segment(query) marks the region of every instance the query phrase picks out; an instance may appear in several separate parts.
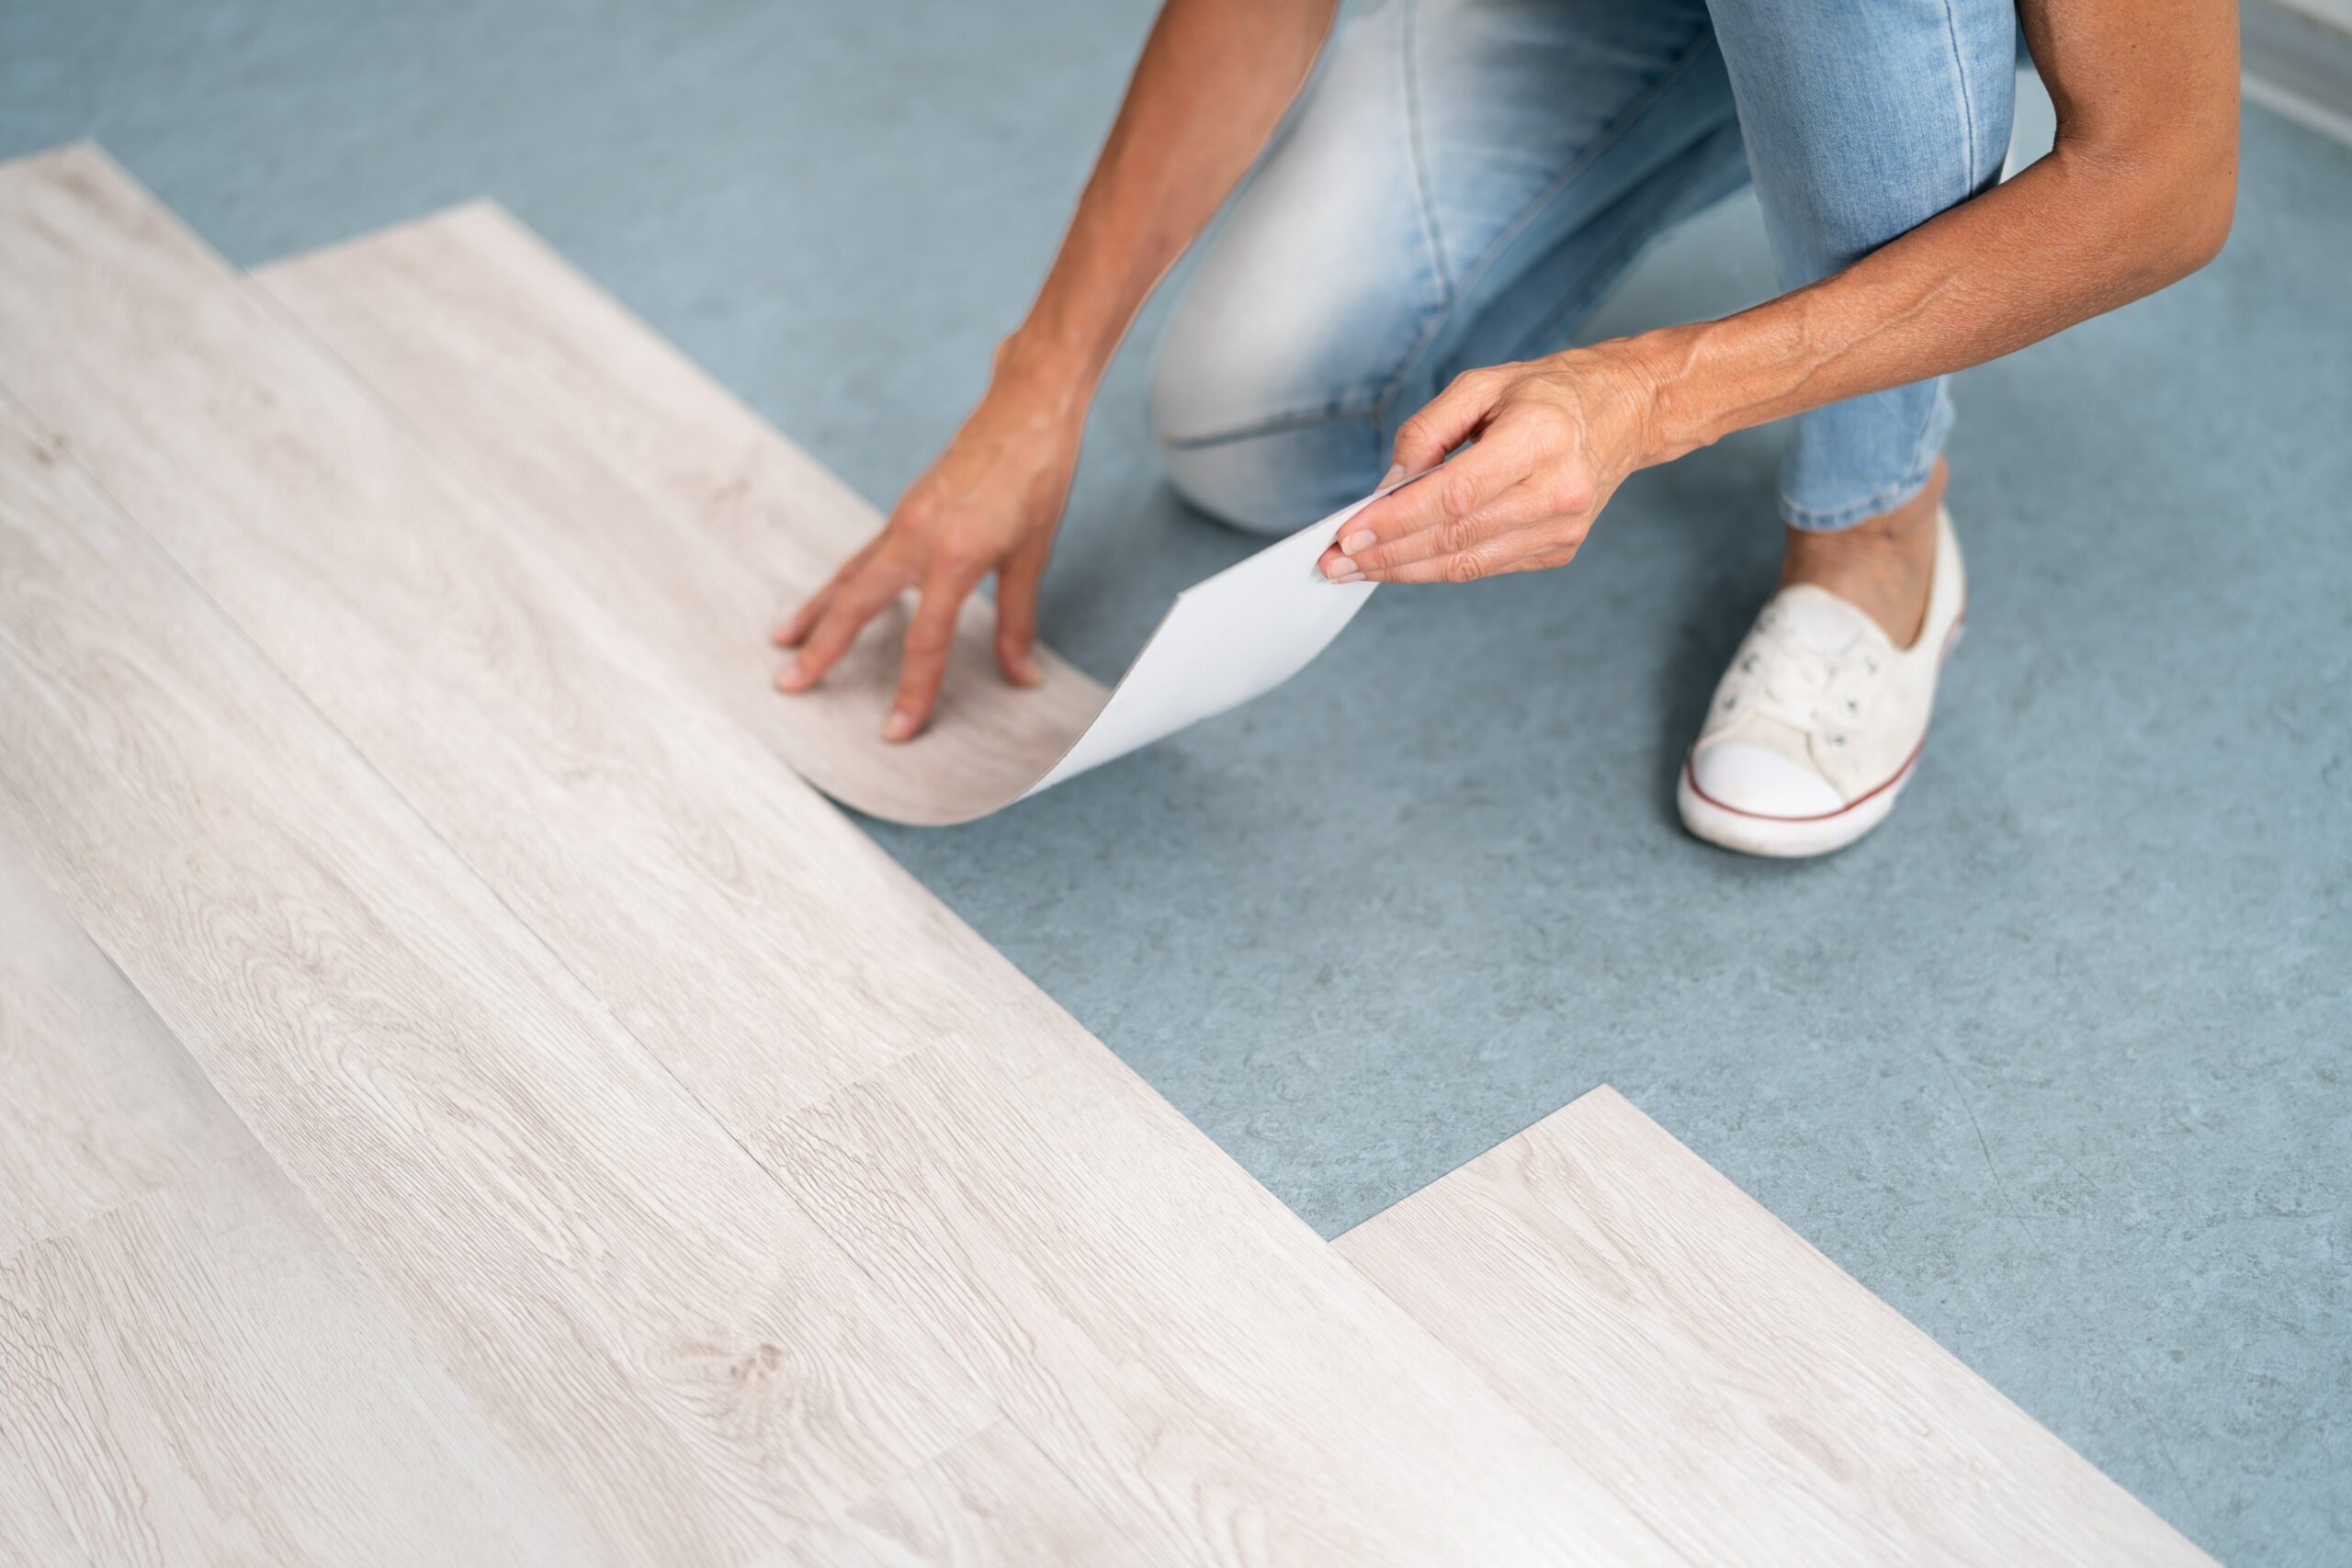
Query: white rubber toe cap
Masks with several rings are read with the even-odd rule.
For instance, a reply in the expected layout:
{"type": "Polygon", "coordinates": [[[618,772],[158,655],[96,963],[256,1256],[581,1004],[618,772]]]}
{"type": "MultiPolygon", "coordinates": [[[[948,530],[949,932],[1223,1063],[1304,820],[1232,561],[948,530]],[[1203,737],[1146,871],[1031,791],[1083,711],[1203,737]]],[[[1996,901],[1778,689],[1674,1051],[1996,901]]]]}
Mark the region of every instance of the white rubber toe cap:
{"type": "Polygon", "coordinates": [[[1834,787],[1816,772],[1772,750],[1741,741],[1725,740],[1702,748],[1690,761],[1693,784],[1709,800],[1733,810],[1761,817],[1790,818],[1816,818],[1842,810],[1848,805],[1834,787]]]}

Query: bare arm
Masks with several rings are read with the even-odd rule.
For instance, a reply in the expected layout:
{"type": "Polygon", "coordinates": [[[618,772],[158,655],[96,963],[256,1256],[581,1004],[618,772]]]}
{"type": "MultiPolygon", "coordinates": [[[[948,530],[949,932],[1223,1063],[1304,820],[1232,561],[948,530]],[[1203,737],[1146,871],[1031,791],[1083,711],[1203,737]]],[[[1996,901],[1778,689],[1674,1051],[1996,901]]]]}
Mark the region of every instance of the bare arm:
{"type": "Polygon", "coordinates": [[[1464,376],[1399,431],[1396,457],[1409,471],[1428,468],[1473,435],[1479,444],[1437,475],[1371,508],[1324,563],[1327,573],[1386,581],[1452,581],[1561,564],[1572,557],[1616,485],[1632,470],[1670,459],[1737,429],[1994,359],[2166,286],[2211,260],[2226,238],[2233,208],[2238,115],[2235,6],[2193,0],[2025,0],[2019,14],[2059,114],[2054,151],[2010,180],[1909,231],[1834,276],[1724,320],[1676,327],[1464,376]]]}
{"type": "Polygon", "coordinates": [[[904,740],[921,730],[936,700],[961,604],[990,571],[998,573],[998,659],[1008,679],[1033,684],[1036,593],[1069,488],[1087,407],[1121,337],[1157,282],[1206,223],[1267,141],[1306,77],[1335,12],[1336,0],[1167,0],[1145,46],[1124,102],[1055,261],[1024,321],[1000,347],[989,389],[946,450],[908,491],[883,530],[776,633],[775,642],[800,651],[778,680],[786,692],[805,691],[841,658],[862,627],[910,587],[921,591],[885,738],[904,740]]]}
{"type": "Polygon", "coordinates": [[[1304,81],[1329,28],[1338,0],[1294,0],[1272,6],[1249,0],[1169,0],[1150,33],[1123,104],[1061,247],[1027,318],[1006,346],[1005,361],[1058,391],[1089,398],[1125,330],[1158,281],[1200,232],[1264,145],[1304,81]]]}

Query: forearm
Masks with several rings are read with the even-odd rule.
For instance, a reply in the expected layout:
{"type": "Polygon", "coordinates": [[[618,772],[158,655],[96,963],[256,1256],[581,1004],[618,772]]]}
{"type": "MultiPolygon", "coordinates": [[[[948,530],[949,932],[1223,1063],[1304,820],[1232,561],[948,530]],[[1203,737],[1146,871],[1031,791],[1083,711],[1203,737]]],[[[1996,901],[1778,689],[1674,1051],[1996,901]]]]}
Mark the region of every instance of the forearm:
{"type": "Polygon", "coordinates": [[[2209,170],[2185,162],[2178,179],[2154,179],[2060,150],[2009,182],[1937,218],[1830,278],[1728,319],[1665,330],[1639,340],[1657,385],[1660,457],[1675,456],[1737,429],[1995,359],[2170,284],[2211,257],[2226,231],[2233,149],[2224,150],[2209,170]]]}
{"type": "Polygon", "coordinates": [[[1119,114],[1085,189],[1058,254],[1028,315],[1003,347],[998,372],[1038,396],[1083,407],[1128,325],[1160,277],[1202,230],[1264,145],[1308,73],[1336,10],[1336,0],[1168,0],[1148,39],[1119,114]]]}
{"type": "Polygon", "coordinates": [[[2220,249],[2233,205],[2237,118],[2236,28],[2232,0],[2019,0],[2018,15],[2059,114],[2056,150],[2019,175],[1917,226],[1831,277],[1737,315],[1464,373],[1398,428],[1393,461],[1407,473],[1444,467],[1366,507],[1318,563],[1335,581],[1453,581],[1560,565],[1572,558],[1624,478],[1741,428],[1967,367],[2013,351],[2185,276],[2220,249]]]}
{"type": "Polygon", "coordinates": [[[2227,233],[2235,186],[2238,62],[2235,6],[2227,0],[2022,0],[2018,14],[2058,113],[2054,150],[2010,181],[1941,214],[1830,278],[1728,319],[1657,333],[1623,345],[1657,385],[1654,462],[1736,429],[1982,363],[2165,287],[2211,259],[2227,233]]]}

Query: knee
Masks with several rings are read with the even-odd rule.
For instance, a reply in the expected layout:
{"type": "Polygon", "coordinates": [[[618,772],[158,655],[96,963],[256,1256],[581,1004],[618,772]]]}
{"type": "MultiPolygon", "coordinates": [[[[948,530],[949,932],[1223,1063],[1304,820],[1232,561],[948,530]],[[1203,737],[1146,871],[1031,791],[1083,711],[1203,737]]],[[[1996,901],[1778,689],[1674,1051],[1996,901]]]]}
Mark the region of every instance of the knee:
{"type": "Polygon", "coordinates": [[[1269,536],[1289,533],[1368,492],[1383,469],[1376,413],[1329,390],[1301,387],[1297,359],[1275,363],[1264,337],[1239,327],[1195,292],[1185,299],[1172,315],[1154,355],[1148,398],[1151,430],[1172,484],[1191,505],[1238,529],[1269,536]]]}
{"type": "Polygon", "coordinates": [[[1826,0],[1779,6],[1729,0],[1710,9],[1738,98],[1742,130],[1785,288],[1825,277],[1998,181],[2010,138],[2015,99],[2016,14],[2008,0],[1963,0],[1855,7],[1826,0]]]}
{"type": "Polygon", "coordinates": [[[1237,529],[1271,537],[1283,536],[1333,513],[1373,491],[1382,469],[1376,457],[1377,435],[1367,417],[1352,416],[1295,428],[1195,442],[1162,443],[1162,460],[1173,487],[1193,507],[1237,529]]]}

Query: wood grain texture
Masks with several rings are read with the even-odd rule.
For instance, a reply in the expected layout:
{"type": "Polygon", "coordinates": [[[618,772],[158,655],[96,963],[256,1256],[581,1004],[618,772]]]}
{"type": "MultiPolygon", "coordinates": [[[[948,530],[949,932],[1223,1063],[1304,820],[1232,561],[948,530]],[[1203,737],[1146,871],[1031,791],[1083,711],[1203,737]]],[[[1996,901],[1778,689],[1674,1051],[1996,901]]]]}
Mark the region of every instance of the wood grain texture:
{"type": "Polygon", "coordinates": [[[592,1563],[597,1553],[576,1520],[546,1495],[295,1194],[142,1000],[55,901],[6,834],[0,836],[0,1009],[8,1021],[0,1121],[11,1150],[35,1157],[11,1173],[0,1193],[51,1196],[43,1236],[0,1257],[0,1562],[34,1563],[592,1563]]]}
{"type": "Polygon", "coordinates": [[[1302,1245],[1336,1262],[1323,1244],[1106,1054],[1057,1053],[1032,1066],[967,1050],[913,1056],[766,1134],[757,1144],[823,1222],[842,1232],[889,1239],[868,1257],[887,1280],[925,1302],[1003,1406],[1099,1509],[1172,1562],[1269,1564],[1678,1561],[1584,1473],[1496,1416],[1492,1394],[1450,1359],[1435,1359],[1358,1277],[1298,1257],[1302,1245]]]}
{"type": "Polygon", "coordinates": [[[808,779],[835,798],[887,819],[924,824],[961,821],[1010,802],[1056,761],[1107,700],[1101,686],[1041,648],[1042,686],[1023,692],[1005,683],[989,651],[994,610],[978,597],[966,604],[941,704],[930,730],[904,747],[880,741],[906,623],[903,608],[878,618],[818,691],[786,699],[771,686],[779,661],[766,631],[823,582],[882,523],[876,512],[492,205],[479,204],[263,270],[259,280],[379,388],[434,388],[430,400],[400,399],[404,412],[459,465],[497,492],[532,496],[566,562],[614,604],[627,604],[665,648],[689,660],[692,677],[808,779]]]}
{"type": "MultiPolygon", "coordinates": [[[[733,1562],[838,1510],[988,1424],[995,1413],[917,1329],[569,976],[12,401],[0,413],[0,818],[81,923],[135,983],[259,1140],[547,1487],[578,1509],[614,1560],[673,1563],[733,1562]]],[[[0,247],[0,298],[16,290],[14,243],[0,247]]],[[[18,336],[0,330],[0,376],[17,368],[18,336]]],[[[0,172],[8,196],[24,186],[22,168],[0,172]]]]}
{"type": "Polygon", "coordinates": [[[241,1124],[129,986],[64,913],[14,840],[0,831],[0,1259],[251,1146],[241,1124]]]}
{"type": "MultiPolygon", "coordinates": [[[[956,939],[891,955],[909,979],[935,969],[984,1006],[915,1051],[803,1111],[738,1130],[819,1220],[850,1247],[889,1291],[915,1304],[1017,1425],[1069,1477],[1090,1504],[1168,1562],[1420,1563],[1464,1553],[1483,1562],[1644,1561],[1658,1552],[1643,1530],[1336,1259],[1315,1236],[1033,987],[956,939]]],[[[429,304],[414,290],[376,291],[364,245],[321,258],[299,300],[301,320],[406,416],[422,422],[469,386],[503,381],[495,344],[537,334],[605,332],[612,308],[600,302],[580,323],[538,320],[545,302],[582,294],[584,287],[535,245],[513,250],[487,271],[497,291],[476,297],[481,317],[507,324],[490,346],[432,325],[429,304]],[[451,344],[447,358],[374,357],[361,351],[371,311],[408,324],[387,336],[451,344]]],[[[561,545],[544,553],[568,570],[575,536],[615,536],[649,527],[629,493],[540,491],[537,468],[479,468],[509,533],[561,545]]],[[[662,663],[707,671],[698,570],[647,560],[596,590],[629,609],[662,663]]],[[[718,462],[729,432],[675,431],[671,458],[685,468],[718,462]]],[[[627,373],[596,342],[564,345],[571,378],[627,373]]],[[[528,430],[510,437],[492,407],[472,439],[488,451],[529,448],[528,430]]],[[[747,1043],[736,1070],[758,1075],[779,1043],[747,1043]]],[[[775,851],[779,856],[847,853],[831,835],[775,851]]],[[[568,395],[605,401],[605,382],[575,385],[568,395]]],[[[715,1089],[712,1104],[745,1103],[745,1095],[715,1089]]],[[[452,270],[475,265],[466,251],[443,257],[452,270]]],[[[650,1043],[662,1037],[650,1011],[639,1028],[650,1043]]]]}
{"type": "Polygon", "coordinates": [[[583,1524],[528,1473],[463,1393],[440,1371],[257,1148],[128,1201],[0,1265],[0,1562],[28,1564],[378,1564],[582,1565],[602,1560],[583,1524]]]}
{"type": "Polygon", "coordinates": [[[0,231],[10,237],[0,308],[0,377],[493,888],[730,1127],[758,1127],[948,1032],[980,1028],[1009,966],[720,710],[631,624],[670,602],[653,575],[608,607],[578,584],[554,520],[617,538],[643,531],[623,503],[582,518],[568,494],[520,515],[464,481],[392,409],[258,298],[94,150],[77,149],[14,166],[0,180],[0,231]]]}
{"type": "Polygon", "coordinates": [[[2211,1559],[1606,1087],[1595,1091],[1341,1236],[1333,1245],[1437,1335],[1483,1368],[1495,1386],[1696,1561],[1879,1564],[2208,1564],[2211,1559]]]}
{"type": "Polygon", "coordinates": [[[1153,1560],[1091,1506],[1053,1464],[1010,1424],[990,1428],[805,1537],[775,1568],[1039,1568],[1061,1563],[1093,1568],[1143,1568],[1153,1560]]]}

